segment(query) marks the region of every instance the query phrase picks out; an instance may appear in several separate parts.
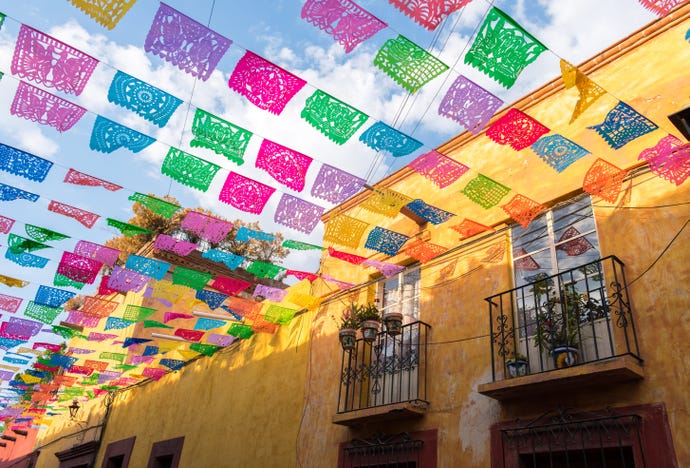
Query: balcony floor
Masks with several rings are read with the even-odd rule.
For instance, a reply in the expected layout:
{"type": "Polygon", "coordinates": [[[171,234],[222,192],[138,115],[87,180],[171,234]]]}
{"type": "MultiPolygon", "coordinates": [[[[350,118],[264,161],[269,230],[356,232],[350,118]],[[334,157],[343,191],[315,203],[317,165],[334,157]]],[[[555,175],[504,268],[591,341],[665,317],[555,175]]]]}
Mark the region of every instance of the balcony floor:
{"type": "Polygon", "coordinates": [[[601,385],[610,385],[610,383],[644,379],[644,373],[643,368],[639,360],[629,354],[600,361],[588,363],[568,368],[561,369],[478,385],[478,392],[484,395],[501,401],[508,400],[515,400],[525,397],[533,398],[533,396],[556,392],[564,392],[577,390],[583,387],[601,385]]]}
{"type": "Polygon", "coordinates": [[[424,415],[428,407],[428,403],[421,400],[410,401],[350,411],[334,415],[332,422],[336,424],[348,426],[355,426],[367,423],[420,417],[424,415]]]}

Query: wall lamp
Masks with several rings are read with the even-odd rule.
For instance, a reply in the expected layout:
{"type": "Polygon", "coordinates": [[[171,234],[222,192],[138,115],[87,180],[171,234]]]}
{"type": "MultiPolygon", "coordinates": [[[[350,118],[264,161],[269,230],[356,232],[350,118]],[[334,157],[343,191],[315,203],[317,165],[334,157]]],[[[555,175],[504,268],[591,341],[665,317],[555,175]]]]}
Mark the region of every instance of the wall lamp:
{"type": "Polygon", "coordinates": [[[72,404],[68,406],[71,421],[72,420],[74,420],[80,408],[80,406],[77,399],[73,399],[72,404]]]}

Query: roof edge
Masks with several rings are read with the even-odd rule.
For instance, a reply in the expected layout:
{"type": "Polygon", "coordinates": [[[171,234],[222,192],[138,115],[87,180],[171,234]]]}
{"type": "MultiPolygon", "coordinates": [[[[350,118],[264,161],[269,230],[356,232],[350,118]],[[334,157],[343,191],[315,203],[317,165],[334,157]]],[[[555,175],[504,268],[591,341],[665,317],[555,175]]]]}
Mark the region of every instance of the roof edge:
{"type": "MultiPolygon", "coordinates": [[[[585,73],[593,73],[682,22],[690,16],[690,1],[677,7],[668,14],[646,25],[597,54],[577,65],[578,69],[585,73]]],[[[506,106],[503,110],[495,114],[485,127],[486,128],[511,108],[526,110],[536,105],[555,94],[565,89],[562,77],[558,76],[527,95],[506,106]]],[[[465,131],[435,148],[441,153],[447,154],[484,135],[484,131],[478,134],[465,131]]],[[[368,196],[368,190],[365,190],[327,211],[321,217],[321,221],[325,223],[330,217],[349,210],[358,205],[368,196]]],[[[374,184],[388,187],[404,179],[414,171],[407,165],[374,184]]]]}

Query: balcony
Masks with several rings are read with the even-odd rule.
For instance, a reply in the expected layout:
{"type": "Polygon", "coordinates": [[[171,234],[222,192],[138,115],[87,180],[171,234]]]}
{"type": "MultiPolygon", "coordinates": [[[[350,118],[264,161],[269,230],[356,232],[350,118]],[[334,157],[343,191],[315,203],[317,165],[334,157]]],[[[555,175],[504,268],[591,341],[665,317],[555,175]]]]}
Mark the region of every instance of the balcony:
{"type": "Polygon", "coordinates": [[[337,413],[333,419],[333,423],[352,426],[368,422],[423,416],[428,406],[426,398],[427,378],[427,355],[428,337],[430,325],[419,321],[403,325],[401,334],[392,336],[382,331],[372,343],[359,339],[354,350],[343,351],[337,413]]]}
{"type": "Polygon", "coordinates": [[[527,395],[569,390],[586,385],[609,384],[614,382],[641,379],[643,375],[633,315],[628,295],[623,263],[613,255],[551,276],[536,275],[531,283],[488,297],[491,341],[492,382],[479,386],[478,392],[499,400],[512,399],[527,395]]]}

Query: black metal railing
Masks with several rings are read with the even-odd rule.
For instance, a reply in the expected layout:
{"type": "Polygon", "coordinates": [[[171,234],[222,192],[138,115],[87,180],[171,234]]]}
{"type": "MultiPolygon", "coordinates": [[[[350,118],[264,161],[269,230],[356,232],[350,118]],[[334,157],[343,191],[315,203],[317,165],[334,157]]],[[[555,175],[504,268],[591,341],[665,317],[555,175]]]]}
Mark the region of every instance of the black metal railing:
{"type": "Polygon", "coordinates": [[[380,332],[372,343],[368,343],[361,339],[357,340],[355,350],[343,351],[338,402],[338,414],[357,410],[406,402],[415,402],[421,405],[426,405],[427,374],[426,370],[429,324],[418,321],[403,326],[400,335],[391,336],[385,332],[380,332]]]}
{"type": "Polygon", "coordinates": [[[611,410],[588,414],[583,417],[575,417],[562,409],[556,414],[548,413],[524,425],[516,423],[514,428],[501,430],[501,445],[506,466],[535,467],[625,467],[646,466],[643,448],[640,443],[641,435],[642,417],[636,414],[616,414],[611,410]]]}
{"type": "Polygon", "coordinates": [[[424,441],[415,439],[408,433],[403,433],[395,435],[375,434],[371,439],[355,439],[346,444],[343,450],[342,468],[369,467],[412,468],[418,468],[422,466],[422,450],[424,446],[424,441]]]}
{"type": "Polygon", "coordinates": [[[492,381],[544,372],[624,355],[631,355],[641,361],[624,272],[624,264],[613,255],[551,276],[540,274],[533,276],[533,282],[487,298],[491,330],[492,381]]]}

